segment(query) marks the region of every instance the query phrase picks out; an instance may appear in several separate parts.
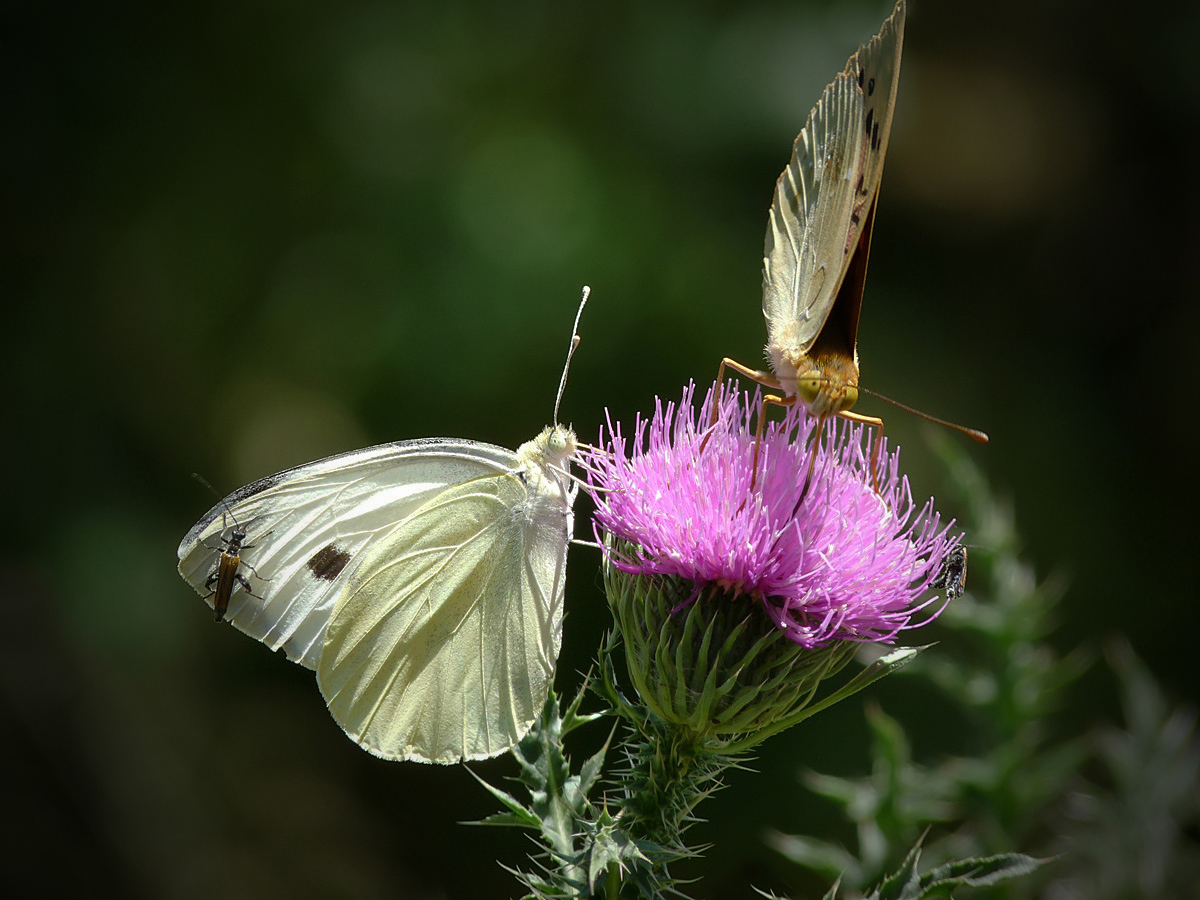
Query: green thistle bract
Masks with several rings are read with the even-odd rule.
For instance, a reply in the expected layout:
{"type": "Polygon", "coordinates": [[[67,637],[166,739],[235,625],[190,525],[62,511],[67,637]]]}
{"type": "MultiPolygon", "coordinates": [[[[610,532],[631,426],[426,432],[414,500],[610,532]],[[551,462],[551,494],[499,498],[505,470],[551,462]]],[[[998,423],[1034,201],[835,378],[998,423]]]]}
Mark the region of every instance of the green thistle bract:
{"type": "Polygon", "coordinates": [[[758,603],[746,595],[736,596],[711,586],[688,604],[694,585],[674,576],[628,574],[606,563],[605,586],[624,644],[628,671],[643,702],[656,715],[670,724],[686,727],[699,738],[729,739],[759,732],[805,708],[822,679],[841,669],[853,654],[856,644],[844,641],[808,651],[794,643],[762,611],[758,603]]]}

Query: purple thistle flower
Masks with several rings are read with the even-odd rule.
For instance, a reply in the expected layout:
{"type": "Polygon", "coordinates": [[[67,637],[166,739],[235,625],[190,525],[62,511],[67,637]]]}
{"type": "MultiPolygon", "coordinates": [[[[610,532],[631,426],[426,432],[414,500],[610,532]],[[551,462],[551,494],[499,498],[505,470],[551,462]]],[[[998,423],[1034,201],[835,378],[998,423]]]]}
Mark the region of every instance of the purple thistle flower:
{"type": "Polygon", "coordinates": [[[582,454],[596,507],[594,528],[618,541],[603,541],[611,566],[628,575],[675,575],[696,585],[688,603],[708,588],[720,588],[722,595],[757,599],[776,626],[798,645],[811,649],[842,640],[892,642],[899,631],[929,622],[944,606],[915,622],[914,615],[938,599],[921,600],[961,539],[942,526],[931,500],[917,509],[907,479],[898,474],[898,453],[880,447],[877,490],[873,488],[863,426],[840,420],[813,440],[816,420],[799,403],[788,408],[782,421],[768,423],[763,434],[755,477],[753,417],[760,408],[760,397],[726,389],[718,399],[716,422],[710,429],[715,387],[710,389],[698,412],[693,408],[694,385],[688,385],[679,404],[657,402],[652,418],[638,417],[630,443],[611,419],[598,447],[582,454]]]}

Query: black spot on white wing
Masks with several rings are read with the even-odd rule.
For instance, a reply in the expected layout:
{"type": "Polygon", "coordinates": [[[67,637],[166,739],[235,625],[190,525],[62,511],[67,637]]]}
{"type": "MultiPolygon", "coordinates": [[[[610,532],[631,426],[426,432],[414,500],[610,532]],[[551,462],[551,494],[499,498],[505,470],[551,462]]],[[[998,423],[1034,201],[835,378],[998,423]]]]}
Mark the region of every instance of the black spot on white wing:
{"type": "Polygon", "coordinates": [[[331,543],[312,556],[306,564],[307,569],[318,579],[332,581],[337,578],[351,559],[350,554],[331,543]]]}

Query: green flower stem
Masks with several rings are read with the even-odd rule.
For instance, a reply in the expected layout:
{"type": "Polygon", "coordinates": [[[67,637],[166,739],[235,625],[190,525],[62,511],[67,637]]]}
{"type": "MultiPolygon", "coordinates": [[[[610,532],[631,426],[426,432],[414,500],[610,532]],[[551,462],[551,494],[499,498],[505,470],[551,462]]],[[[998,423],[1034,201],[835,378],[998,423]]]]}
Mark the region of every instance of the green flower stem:
{"type": "Polygon", "coordinates": [[[664,848],[683,850],[682,834],[695,819],[693,811],[697,804],[720,787],[719,774],[738,760],[728,756],[715,756],[705,750],[708,740],[685,727],[673,726],[661,721],[648,720],[646,732],[631,754],[631,768],[626,781],[628,793],[622,805],[622,825],[636,839],[646,839],[664,848]]]}

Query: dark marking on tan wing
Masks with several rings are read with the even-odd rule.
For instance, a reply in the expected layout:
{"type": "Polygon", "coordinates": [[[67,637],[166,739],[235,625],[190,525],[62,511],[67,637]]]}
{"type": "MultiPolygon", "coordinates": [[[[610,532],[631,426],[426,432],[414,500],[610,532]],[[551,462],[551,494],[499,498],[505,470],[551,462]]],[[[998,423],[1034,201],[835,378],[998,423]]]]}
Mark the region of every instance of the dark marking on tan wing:
{"type": "Polygon", "coordinates": [[[319,579],[333,581],[340,574],[351,559],[350,554],[331,543],[316,553],[307,563],[307,567],[312,574],[319,579]]]}

